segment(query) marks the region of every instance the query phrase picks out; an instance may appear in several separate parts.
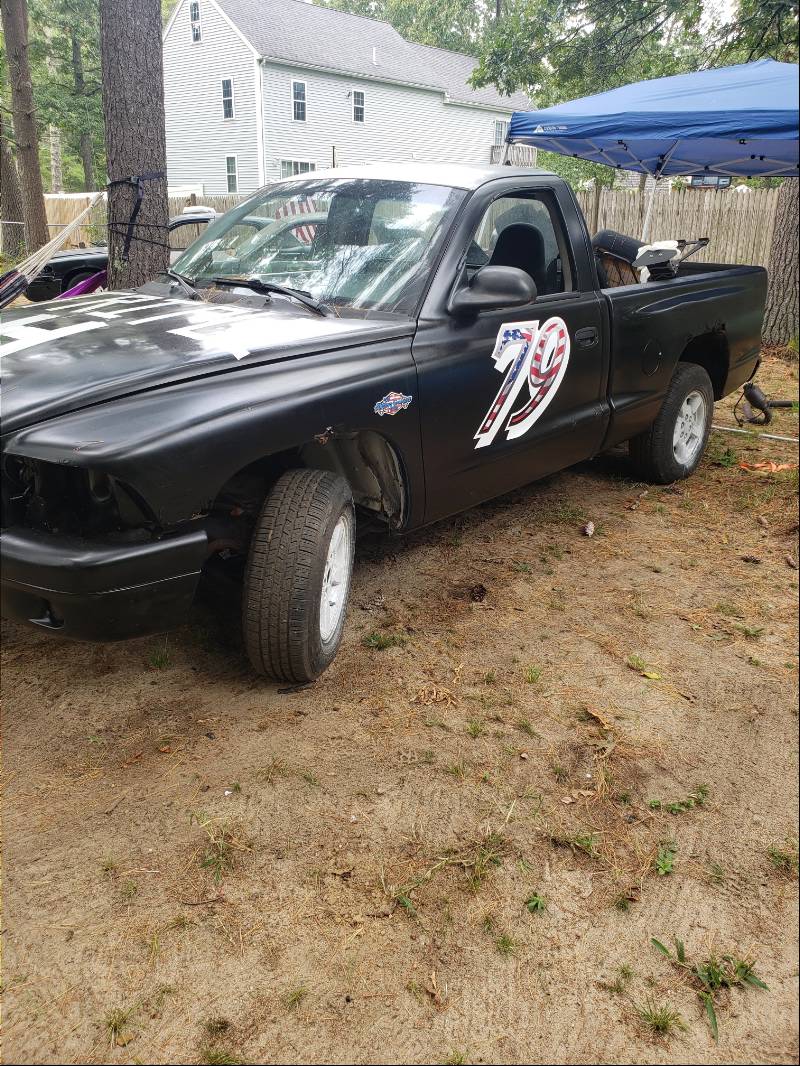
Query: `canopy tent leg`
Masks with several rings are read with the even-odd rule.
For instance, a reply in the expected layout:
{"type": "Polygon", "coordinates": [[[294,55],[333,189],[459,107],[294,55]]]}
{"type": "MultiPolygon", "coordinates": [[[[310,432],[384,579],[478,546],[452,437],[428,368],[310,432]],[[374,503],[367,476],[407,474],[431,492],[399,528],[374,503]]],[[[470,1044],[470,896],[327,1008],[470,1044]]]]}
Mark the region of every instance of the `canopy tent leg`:
{"type": "Polygon", "coordinates": [[[659,181],[661,180],[661,176],[657,175],[654,180],[650,193],[647,207],[643,223],[643,227],[641,237],[642,243],[646,242],[649,236],[649,232],[654,201],[659,181]]]}
{"type": "Polygon", "coordinates": [[[499,163],[501,166],[506,164],[507,159],[510,147],[509,141],[504,141],[503,149],[499,163]]]}

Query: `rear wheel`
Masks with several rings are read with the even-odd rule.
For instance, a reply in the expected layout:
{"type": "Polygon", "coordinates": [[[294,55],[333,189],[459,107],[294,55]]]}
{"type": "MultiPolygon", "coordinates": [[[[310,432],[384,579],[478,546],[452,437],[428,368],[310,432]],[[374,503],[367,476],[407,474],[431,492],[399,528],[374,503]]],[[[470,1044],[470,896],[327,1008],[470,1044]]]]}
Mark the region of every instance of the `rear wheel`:
{"type": "Polygon", "coordinates": [[[705,369],[695,364],[680,362],[670,382],[664,402],[656,419],[649,429],[629,442],[629,452],[636,470],[647,481],[664,484],[690,476],[698,466],[708,440],[713,415],[714,399],[712,383],[705,369]]]}
{"type": "Polygon", "coordinates": [[[279,680],[301,683],[314,680],[330,665],[341,643],[350,589],[355,540],[355,516],[351,490],[344,478],[324,470],[290,470],[279,479],[264,502],[251,542],[244,578],[242,622],[245,645],[252,665],[259,672],[279,680]]]}

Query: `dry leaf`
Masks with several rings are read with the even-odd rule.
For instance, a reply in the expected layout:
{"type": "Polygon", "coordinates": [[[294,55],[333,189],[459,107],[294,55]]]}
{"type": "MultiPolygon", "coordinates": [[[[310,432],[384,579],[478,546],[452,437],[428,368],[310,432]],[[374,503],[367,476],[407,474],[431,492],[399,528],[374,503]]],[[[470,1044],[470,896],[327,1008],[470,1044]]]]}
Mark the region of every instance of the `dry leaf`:
{"type": "Polygon", "coordinates": [[[612,724],[607,720],[601,712],[587,708],[586,713],[600,723],[604,729],[609,730],[613,728],[612,724]]]}

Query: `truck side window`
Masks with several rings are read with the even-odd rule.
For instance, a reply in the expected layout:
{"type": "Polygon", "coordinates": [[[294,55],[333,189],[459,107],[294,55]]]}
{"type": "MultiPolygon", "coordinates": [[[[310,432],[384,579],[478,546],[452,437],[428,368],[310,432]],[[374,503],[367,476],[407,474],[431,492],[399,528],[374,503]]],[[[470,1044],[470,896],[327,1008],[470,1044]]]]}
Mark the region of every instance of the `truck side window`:
{"type": "Polygon", "coordinates": [[[573,285],[565,235],[555,209],[542,194],[516,195],[500,197],[488,207],[476,231],[467,255],[467,271],[469,276],[483,265],[502,265],[516,267],[525,271],[534,279],[539,295],[571,291],[573,285]]]}

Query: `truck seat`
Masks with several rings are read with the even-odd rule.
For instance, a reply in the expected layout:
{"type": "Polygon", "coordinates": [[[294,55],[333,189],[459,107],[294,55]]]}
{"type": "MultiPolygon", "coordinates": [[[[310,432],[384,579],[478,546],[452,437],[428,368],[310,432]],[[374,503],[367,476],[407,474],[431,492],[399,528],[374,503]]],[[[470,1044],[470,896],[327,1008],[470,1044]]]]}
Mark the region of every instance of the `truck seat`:
{"type": "Polygon", "coordinates": [[[545,258],[545,242],[541,231],[535,226],[525,223],[514,223],[504,228],[499,235],[491,256],[490,265],[515,267],[527,273],[535,283],[538,291],[543,293],[548,291],[547,272],[545,258]]]}

